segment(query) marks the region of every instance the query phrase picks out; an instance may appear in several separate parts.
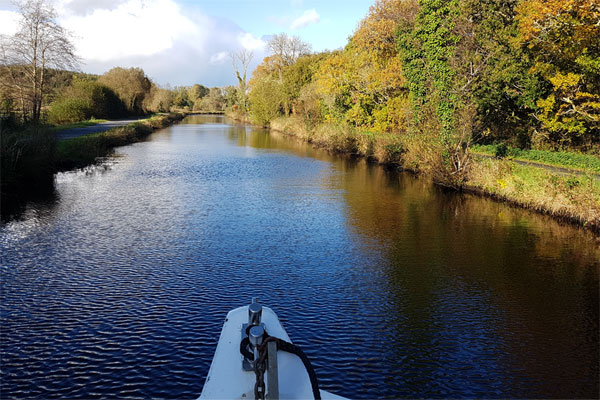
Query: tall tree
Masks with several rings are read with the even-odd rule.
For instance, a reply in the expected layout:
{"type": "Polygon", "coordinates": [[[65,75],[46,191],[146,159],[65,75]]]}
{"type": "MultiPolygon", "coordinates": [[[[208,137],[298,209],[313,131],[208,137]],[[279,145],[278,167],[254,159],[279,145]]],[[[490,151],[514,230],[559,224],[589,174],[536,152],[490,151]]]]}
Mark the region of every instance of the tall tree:
{"type": "Polygon", "coordinates": [[[55,21],[57,16],[53,7],[45,0],[25,0],[17,3],[21,17],[19,28],[16,34],[8,38],[3,37],[0,65],[8,72],[4,76],[3,86],[8,86],[13,93],[17,94],[20,101],[24,120],[30,116],[33,122],[38,122],[41,116],[42,108],[48,90],[47,85],[47,72],[49,68],[64,69],[76,69],[79,61],[75,53],[75,49],[70,39],[70,34],[55,21]]]}
{"type": "Polygon", "coordinates": [[[98,81],[114,90],[125,104],[129,112],[134,113],[138,113],[143,112],[143,105],[145,97],[150,94],[151,86],[151,82],[144,72],[141,68],[127,68],[115,67],[100,77],[98,81]]]}
{"type": "Polygon", "coordinates": [[[253,57],[253,52],[244,48],[236,53],[230,55],[232,63],[238,82],[238,95],[239,107],[243,113],[247,110],[248,95],[247,93],[248,89],[247,72],[249,65],[253,57]]]}
{"type": "Polygon", "coordinates": [[[301,56],[311,54],[311,45],[303,41],[297,36],[289,36],[284,33],[274,35],[268,43],[268,47],[271,52],[281,58],[283,65],[291,65],[301,56]]]}
{"type": "Polygon", "coordinates": [[[542,127],[549,132],[549,139],[560,146],[576,144],[589,145],[600,140],[600,2],[589,0],[529,0],[519,2],[516,16],[519,32],[518,41],[534,61],[533,70],[541,74],[552,86],[552,90],[546,98],[540,98],[537,103],[540,113],[536,116],[542,123],[542,127]]]}
{"type": "MultiPolygon", "coordinates": [[[[294,64],[299,57],[307,55],[311,53],[311,45],[303,41],[297,36],[289,36],[284,33],[274,35],[268,43],[268,47],[272,54],[273,64],[278,72],[279,84],[283,85],[284,81],[283,72],[284,68],[288,67],[294,64]]],[[[290,103],[285,99],[284,104],[285,114],[288,115],[290,111],[290,103]]]]}

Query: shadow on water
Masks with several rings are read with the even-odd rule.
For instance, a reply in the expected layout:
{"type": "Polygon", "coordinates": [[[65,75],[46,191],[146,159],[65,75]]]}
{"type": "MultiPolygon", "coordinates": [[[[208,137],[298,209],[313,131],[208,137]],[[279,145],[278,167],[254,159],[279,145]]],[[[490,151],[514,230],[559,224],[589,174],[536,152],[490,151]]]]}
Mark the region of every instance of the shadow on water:
{"type": "Polygon", "coordinates": [[[407,390],[406,397],[418,393],[429,397],[432,392],[423,392],[423,388],[462,386],[476,392],[478,383],[490,391],[504,392],[508,379],[528,384],[530,393],[554,393],[560,397],[587,396],[598,391],[599,313],[599,293],[600,249],[598,238],[585,230],[563,225],[548,217],[510,207],[491,200],[444,190],[407,174],[399,174],[365,164],[363,174],[345,173],[342,185],[351,223],[356,232],[367,238],[364,243],[369,252],[383,254],[383,270],[389,298],[397,324],[390,327],[397,341],[407,343],[420,351],[399,351],[400,346],[393,348],[396,356],[402,358],[399,390],[407,390]],[[434,361],[443,355],[446,369],[462,371],[460,377],[446,375],[434,361]],[[415,374],[432,379],[429,383],[412,379],[415,374]],[[502,369],[511,371],[511,375],[501,374],[502,369]],[[579,336],[582,329],[591,335],[579,336]],[[562,381],[558,391],[555,384],[562,381]]]}
{"type": "Polygon", "coordinates": [[[53,177],[49,177],[49,179],[29,185],[24,185],[4,189],[1,194],[0,205],[0,222],[5,223],[22,218],[28,209],[45,210],[52,208],[58,201],[59,196],[55,188],[53,177]]]}
{"type": "Polygon", "coordinates": [[[56,184],[57,179],[61,179],[65,174],[85,176],[92,176],[106,173],[110,170],[119,157],[109,157],[98,159],[96,164],[90,165],[86,167],[64,172],[60,172],[53,175],[44,180],[21,185],[16,187],[12,187],[2,192],[2,197],[0,205],[1,213],[1,223],[8,223],[15,220],[28,219],[32,213],[36,214],[45,213],[51,213],[53,208],[60,203],[60,193],[57,191],[56,184]]]}

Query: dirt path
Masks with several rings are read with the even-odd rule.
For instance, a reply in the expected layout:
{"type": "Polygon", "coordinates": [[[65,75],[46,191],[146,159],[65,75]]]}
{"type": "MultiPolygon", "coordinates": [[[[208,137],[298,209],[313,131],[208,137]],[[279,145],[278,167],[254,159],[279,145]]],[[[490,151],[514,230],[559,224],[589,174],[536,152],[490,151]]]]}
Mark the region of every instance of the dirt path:
{"type": "Polygon", "coordinates": [[[58,140],[62,140],[69,139],[89,134],[102,132],[116,127],[123,126],[127,125],[131,123],[148,117],[136,117],[127,119],[108,121],[104,122],[94,125],[86,127],[74,128],[62,131],[56,133],[58,140]]]}

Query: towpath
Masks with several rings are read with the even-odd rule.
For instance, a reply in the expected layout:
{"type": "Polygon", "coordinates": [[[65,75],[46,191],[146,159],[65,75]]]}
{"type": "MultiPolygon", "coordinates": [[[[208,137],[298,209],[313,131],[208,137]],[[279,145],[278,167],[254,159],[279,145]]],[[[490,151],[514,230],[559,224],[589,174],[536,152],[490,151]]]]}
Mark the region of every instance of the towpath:
{"type": "Polygon", "coordinates": [[[61,131],[56,133],[58,140],[62,140],[69,139],[89,134],[102,132],[113,128],[127,125],[131,123],[148,117],[142,116],[143,117],[138,117],[108,121],[85,127],[74,128],[61,131]]]}
{"type": "MultiPolygon", "coordinates": [[[[516,159],[511,159],[509,160],[518,164],[535,167],[547,170],[556,173],[563,175],[591,176],[600,181],[600,174],[589,173],[579,170],[563,167],[555,166],[539,163],[532,161],[516,159]]],[[[477,157],[492,159],[495,159],[496,157],[490,155],[478,153],[473,153],[477,157]]]]}

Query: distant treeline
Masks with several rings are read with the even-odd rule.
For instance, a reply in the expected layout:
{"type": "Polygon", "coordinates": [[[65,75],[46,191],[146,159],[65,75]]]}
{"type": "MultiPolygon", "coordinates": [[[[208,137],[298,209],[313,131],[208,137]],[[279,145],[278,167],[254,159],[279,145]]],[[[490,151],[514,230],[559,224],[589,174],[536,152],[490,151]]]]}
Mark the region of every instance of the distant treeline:
{"type": "Polygon", "coordinates": [[[600,3],[588,0],[547,1],[543,0],[377,0],[360,24],[343,50],[318,54],[290,53],[291,40],[284,41],[284,46],[271,45],[272,55],[264,59],[250,79],[247,111],[254,123],[281,126],[294,123],[293,132],[303,132],[311,140],[338,138],[337,146],[349,151],[358,151],[368,155],[378,151],[384,156],[403,153],[403,164],[419,169],[435,171],[441,180],[460,185],[468,170],[470,145],[475,142],[486,143],[504,142],[517,148],[562,149],[600,153],[600,3]]]}
{"type": "MultiPolygon", "coordinates": [[[[67,71],[47,69],[47,83],[49,87],[46,91],[41,114],[41,119],[51,124],[62,124],[91,119],[109,119],[123,117],[129,115],[141,115],[156,112],[168,112],[175,109],[187,111],[223,112],[227,106],[227,90],[218,87],[208,88],[199,84],[187,87],[161,88],[149,79],[141,68],[127,68],[115,67],[101,76],[67,71]]],[[[30,102],[22,98],[27,92],[19,90],[19,86],[0,85],[0,114],[5,116],[10,115],[18,119],[27,116],[30,102]]],[[[12,66],[0,67],[0,82],[9,80],[8,76],[18,74],[20,66],[12,66]]]]}

